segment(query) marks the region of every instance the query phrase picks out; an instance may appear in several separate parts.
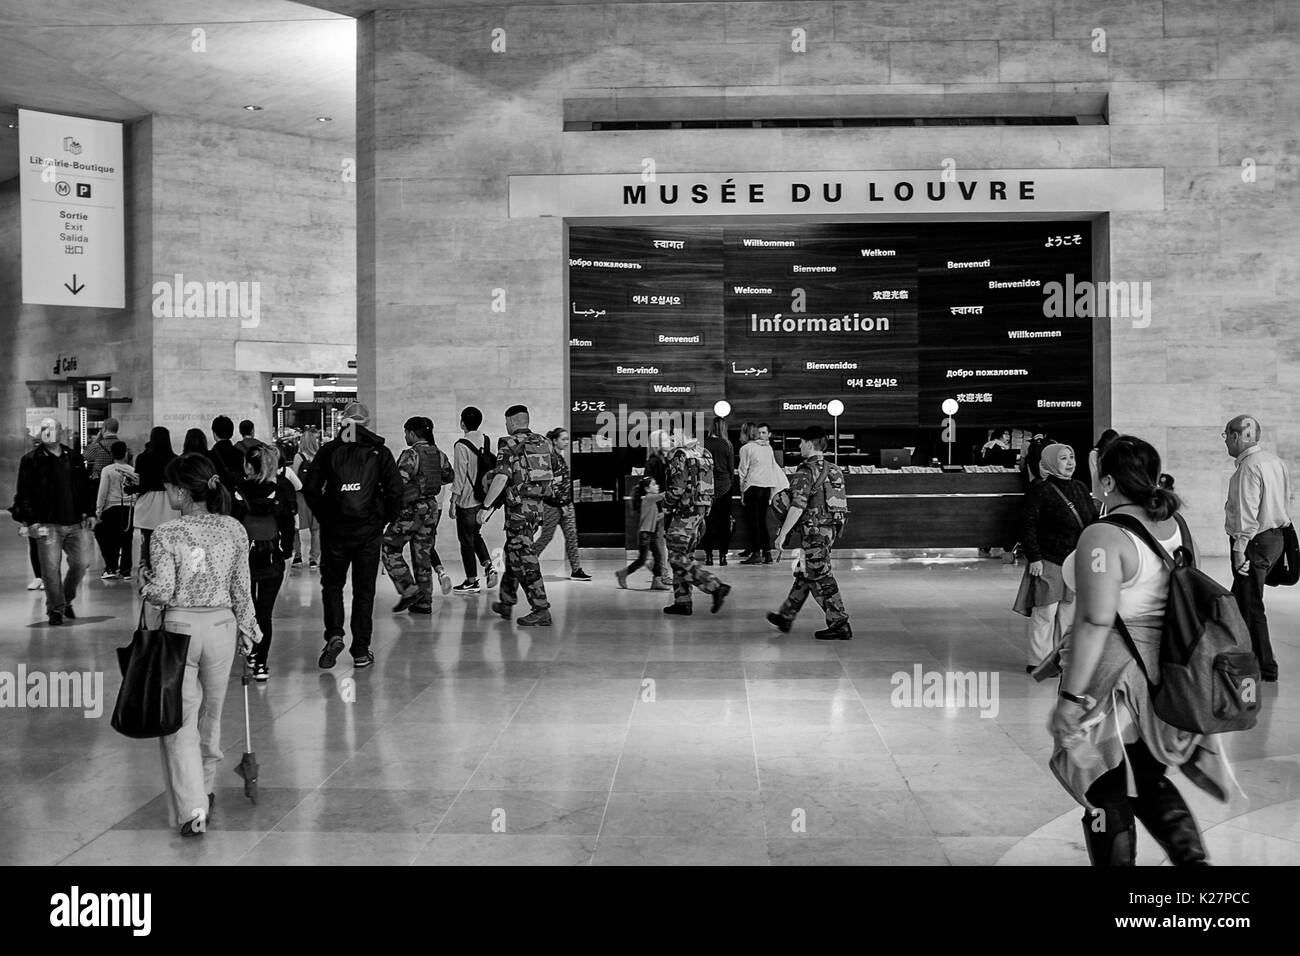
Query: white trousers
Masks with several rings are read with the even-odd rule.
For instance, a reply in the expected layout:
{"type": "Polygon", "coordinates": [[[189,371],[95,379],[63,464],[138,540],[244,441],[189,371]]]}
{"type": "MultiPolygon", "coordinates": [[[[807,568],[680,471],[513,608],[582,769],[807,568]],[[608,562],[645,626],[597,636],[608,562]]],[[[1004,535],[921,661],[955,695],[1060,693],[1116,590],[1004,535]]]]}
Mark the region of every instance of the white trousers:
{"type": "Polygon", "coordinates": [[[1037,666],[1060,642],[1072,627],[1075,611],[1075,601],[1063,601],[1056,603],[1034,607],[1028,622],[1029,640],[1028,664],[1037,666]]]}

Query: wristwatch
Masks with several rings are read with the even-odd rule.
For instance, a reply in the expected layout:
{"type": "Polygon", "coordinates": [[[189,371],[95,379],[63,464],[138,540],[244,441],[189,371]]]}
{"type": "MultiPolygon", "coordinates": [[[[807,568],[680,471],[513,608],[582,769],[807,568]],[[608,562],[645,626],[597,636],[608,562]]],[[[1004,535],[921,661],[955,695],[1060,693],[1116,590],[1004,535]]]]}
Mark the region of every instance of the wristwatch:
{"type": "Polygon", "coordinates": [[[1087,695],[1076,695],[1062,689],[1059,693],[1060,698],[1079,705],[1086,709],[1092,709],[1095,705],[1095,700],[1087,695]]]}

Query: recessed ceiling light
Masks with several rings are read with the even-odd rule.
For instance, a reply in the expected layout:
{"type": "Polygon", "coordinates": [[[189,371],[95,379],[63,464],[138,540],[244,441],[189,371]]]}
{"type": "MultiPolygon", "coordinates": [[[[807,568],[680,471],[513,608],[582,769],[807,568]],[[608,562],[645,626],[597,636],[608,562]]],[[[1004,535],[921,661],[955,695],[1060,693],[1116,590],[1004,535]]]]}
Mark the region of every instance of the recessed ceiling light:
{"type": "Polygon", "coordinates": [[[315,118],[319,122],[323,123],[332,122],[332,117],[324,116],[319,116],[315,118]]]}
{"type": "Polygon", "coordinates": [[[262,111],[263,107],[256,105],[244,105],[243,109],[251,112],[258,111],[262,111]]]}
{"type": "Polygon", "coordinates": [[[16,123],[11,123],[7,125],[9,129],[17,129],[18,127],[16,123]]]}

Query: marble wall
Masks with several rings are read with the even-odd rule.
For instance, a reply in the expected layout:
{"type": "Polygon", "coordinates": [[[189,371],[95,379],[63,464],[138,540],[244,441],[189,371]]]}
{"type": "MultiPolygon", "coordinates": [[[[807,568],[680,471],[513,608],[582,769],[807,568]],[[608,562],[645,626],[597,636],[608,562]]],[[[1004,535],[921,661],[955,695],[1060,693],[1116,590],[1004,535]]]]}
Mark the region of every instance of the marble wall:
{"type": "Polygon", "coordinates": [[[506,177],[523,173],[639,172],[642,157],[654,157],[661,171],[933,168],[949,155],[966,168],[1158,166],[1166,173],[1164,212],[1114,214],[1110,221],[1111,279],[1152,282],[1153,314],[1148,328],[1117,320],[1111,338],[1113,425],[1153,440],[1188,500],[1193,526],[1208,551],[1222,550],[1221,507],[1230,467],[1218,436],[1225,420],[1246,410],[1262,418],[1270,444],[1300,467],[1300,426],[1290,408],[1300,376],[1300,339],[1284,292],[1299,277],[1300,165],[1300,5],[1279,0],[997,0],[887,0],[883,2],[681,3],[498,6],[489,4],[367,15],[358,30],[358,341],[361,396],[374,403],[379,429],[393,434],[409,414],[428,414],[445,435],[466,403],[482,406],[496,434],[504,406],[525,401],[540,427],[564,422],[563,226],[556,220],[510,220],[506,177]],[[698,97],[798,96],[808,104],[841,94],[997,94],[1008,109],[1050,95],[1102,94],[1109,100],[1109,124],[1087,126],[563,132],[564,99],[582,96],[677,98],[684,116],[698,97]],[[794,28],[807,32],[807,52],[791,51],[794,28]],[[506,313],[491,310],[495,289],[506,289],[506,313]],[[495,29],[505,30],[505,52],[489,49],[495,29]],[[1091,49],[1096,28],[1106,30],[1106,52],[1091,49]],[[1242,178],[1245,160],[1253,160],[1253,182],[1242,178]]]}
{"type": "MultiPolygon", "coordinates": [[[[5,422],[0,460],[13,463],[25,448],[23,409],[32,402],[27,382],[47,379],[56,353],[77,355],[79,376],[105,375],[133,403],[115,408],[124,439],[138,451],[155,423],[170,427],[177,448],[186,427],[206,427],[217,413],[254,420],[259,436],[272,432],[268,373],[346,373],[355,352],[355,183],[343,180],[344,161],[353,162],[351,147],[158,116],[128,126],[127,306],[124,311],[22,306],[17,178],[0,186],[0,338],[11,346],[0,350],[0,414],[5,422]],[[232,283],[231,307],[243,291],[244,314],[207,295],[207,283],[232,283]],[[193,299],[195,314],[185,315],[186,284],[203,283],[203,295],[193,299]],[[165,306],[168,297],[176,300],[175,318],[165,306]]],[[[0,505],[7,506],[12,494],[14,468],[0,468],[0,505]]]]}

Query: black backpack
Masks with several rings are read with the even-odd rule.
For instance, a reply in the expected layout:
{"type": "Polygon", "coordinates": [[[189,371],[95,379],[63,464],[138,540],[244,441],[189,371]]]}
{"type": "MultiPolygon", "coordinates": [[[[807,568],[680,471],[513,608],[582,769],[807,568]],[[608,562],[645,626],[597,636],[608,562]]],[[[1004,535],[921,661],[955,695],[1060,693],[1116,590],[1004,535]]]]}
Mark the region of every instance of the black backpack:
{"type": "Polygon", "coordinates": [[[333,450],[329,463],[334,474],[332,491],[338,518],[345,521],[363,521],[382,516],[379,503],[380,469],[381,446],[342,442],[333,450]]]}
{"type": "Polygon", "coordinates": [[[311,473],[314,465],[314,458],[309,461],[299,453],[299,457],[303,457],[302,463],[295,471],[296,474],[304,488],[308,487],[311,473]]]}
{"type": "Polygon", "coordinates": [[[1153,684],[1124,622],[1117,615],[1115,624],[1149,680],[1154,711],[1163,721],[1188,732],[1209,734],[1253,729],[1258,719],[1260,669],[1234,595],[1195,566],[1191,549],[1185,545],[1192,540],[1183,518],[1175,515],[1184,543],[1171,557],[1142,523],[1131,515],[1112,514],[1100,519],[1135,533],[1156,554],[1170,571],[1169,590],[1159,654],[1159,685],[1153,684]]]}
{"type": "Polygon", "coordinates": [[[465,438],[459,439],[456,444],[463,444],[475,458],[478,465],[472,486],[475,497],[481,502],[485,500],[487,487],[484,482],[485,475],[497,466],[497,457],[490,449],[490,441],[485,435],[482,449],[477,448],[465,438]]]}

